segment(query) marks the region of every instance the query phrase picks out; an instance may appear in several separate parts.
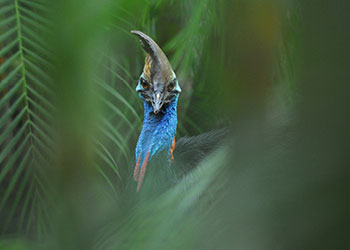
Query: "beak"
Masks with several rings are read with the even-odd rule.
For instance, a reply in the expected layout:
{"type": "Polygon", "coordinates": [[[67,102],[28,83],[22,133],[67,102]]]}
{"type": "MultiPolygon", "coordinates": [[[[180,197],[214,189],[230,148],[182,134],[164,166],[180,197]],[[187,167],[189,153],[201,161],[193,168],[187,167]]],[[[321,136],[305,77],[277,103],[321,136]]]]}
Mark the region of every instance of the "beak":
{"type": "Polygon", "coordinates": [[[158,114],[160,112],[163,105],[163,95],[162,93],[157,91],[153,95],[152,102],[153,110],[154,114],[158,114]]]}

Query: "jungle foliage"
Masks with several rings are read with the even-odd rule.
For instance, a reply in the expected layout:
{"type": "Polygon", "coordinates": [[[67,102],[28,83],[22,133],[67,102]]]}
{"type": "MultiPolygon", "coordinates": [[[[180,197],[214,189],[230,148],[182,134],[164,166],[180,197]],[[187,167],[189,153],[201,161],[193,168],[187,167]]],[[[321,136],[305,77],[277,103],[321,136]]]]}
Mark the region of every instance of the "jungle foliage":
{"type": "Polygon", "coordinates": [[[347,20],[344,6],[315,0],[313,4],[300,1],[150,0],[51,0],[0,0],[0,249],[313,249],[342,249],[346,233],[344,221],[348,171],[345,167],[348,149],[348,82],[346,78],[345,58],[341,48],[346,47],[341,27],[347,20]],[[130,192],[131,174],[135,163],[134,150],[143,120],[143,107],[135,89],[144,61],[144,53],[130,30],[140,30],[154,38],[168,56],[178,77],[182,90],[178,114],[179,118],[177,137],[197,135],[216,128],[229,127],[233,133],[225,145],[201,162],[196,169],[175,185],[157,195],[130,192]]]}

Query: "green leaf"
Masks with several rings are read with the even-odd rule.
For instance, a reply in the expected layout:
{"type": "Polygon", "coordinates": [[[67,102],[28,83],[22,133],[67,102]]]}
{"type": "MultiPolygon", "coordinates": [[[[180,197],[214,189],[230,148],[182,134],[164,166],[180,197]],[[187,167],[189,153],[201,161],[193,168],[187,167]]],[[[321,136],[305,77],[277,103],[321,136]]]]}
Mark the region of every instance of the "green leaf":
{"type": "MultiPolygon", "coordinates": [[[[48,94],[53,92],[50,77],[38,64],[42,64],[49,68],[48,60],[43,58],[43,54],[51,58],[52,56],[47,47],[42,31],[47,30],[46,23],[47,17],[38,13],[32,8],[45,9],[43,4],[37,4],[33,1],[27,2],[18,0],[8,1],[6,7],[0,8],[0,14],[11,14],[0,19],[0,28],[6,30],[0,36],[0,55],[4,61],[0,66],[0,132],[0,164],[4,165],[0,169],[0,213],[7,211],[8,215],[5,223],[1,224],[1,229],[5,232],[10,224],[13,229],[14,224],[20,232],[27,228],[32,228],[34,224],[44,219],[40,214],[46,209],[40,205],[48,199],[39,191],[46,188],[40,185],[43,175],[37,175],[31,164],[39,158],[39,154],[48,150],[46,145],[52,144],[50,136],[46,132],[49,127],[50,113],[46,110],[52,110],[52,100],[48,98],[48,94]],[[13,218],[20,213],[20,218],[13,218]],[[26,49],[24,45],[30,48],[26,49]]],[[[41,224],[39,230],[44,230],[41,224]]]]}

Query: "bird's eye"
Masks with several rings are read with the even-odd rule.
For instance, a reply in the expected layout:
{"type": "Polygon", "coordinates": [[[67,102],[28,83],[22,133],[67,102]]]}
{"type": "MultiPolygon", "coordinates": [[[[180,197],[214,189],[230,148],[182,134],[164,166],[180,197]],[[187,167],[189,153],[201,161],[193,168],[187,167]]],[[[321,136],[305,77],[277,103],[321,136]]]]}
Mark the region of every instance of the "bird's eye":
{"type": "Polygon", "coordinates": [[[175,85],[173,81],[171,82],[170,82],[168,86],[168,90],[171,91],[174,89],[175,85]]]}
{"type": "Polygon", "coordinates": [[[141,84],[144,89],[147,89],[149,86],[148,82],[143,78],[141,78],[141,84]]]}

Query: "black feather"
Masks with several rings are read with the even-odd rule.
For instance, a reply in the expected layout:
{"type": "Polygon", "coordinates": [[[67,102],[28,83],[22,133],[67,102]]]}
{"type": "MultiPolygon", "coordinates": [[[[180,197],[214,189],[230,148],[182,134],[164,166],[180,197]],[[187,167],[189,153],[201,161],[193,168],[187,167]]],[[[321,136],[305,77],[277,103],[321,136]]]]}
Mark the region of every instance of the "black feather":
{"type": "Polygon", "coordinates": [[[226,128],[215,130],[195,136],[191,137],[184,137],[180,139],[176,142],[174,154],[177,175],[179,178],[192,170],[208,155],[215,150],[228,138],[230,133],[229,129],[226,128]]]}
{"type": "MultiPolygon", "coordinates": [[[[145,197],[155,196],[163,192],[175,184],[182,180],[184,176],[196,168],[200,162],[204,161],[208,155],[220,147],[230,135],[229,129],[225,128],[212,131],[195,136],[189,137],[184,137],[178,140],[176,143],[174,154],[174,162],[170,163],[168,159],[168,152],[164,151],[158,154],[149,162],[145,179],[141,192],[147,194],[145,197]]],[[[131,193],[135,193],[136,184],[133,180],[132,176],[130,176],[130,181],[127,188],[131,193]]]]}

